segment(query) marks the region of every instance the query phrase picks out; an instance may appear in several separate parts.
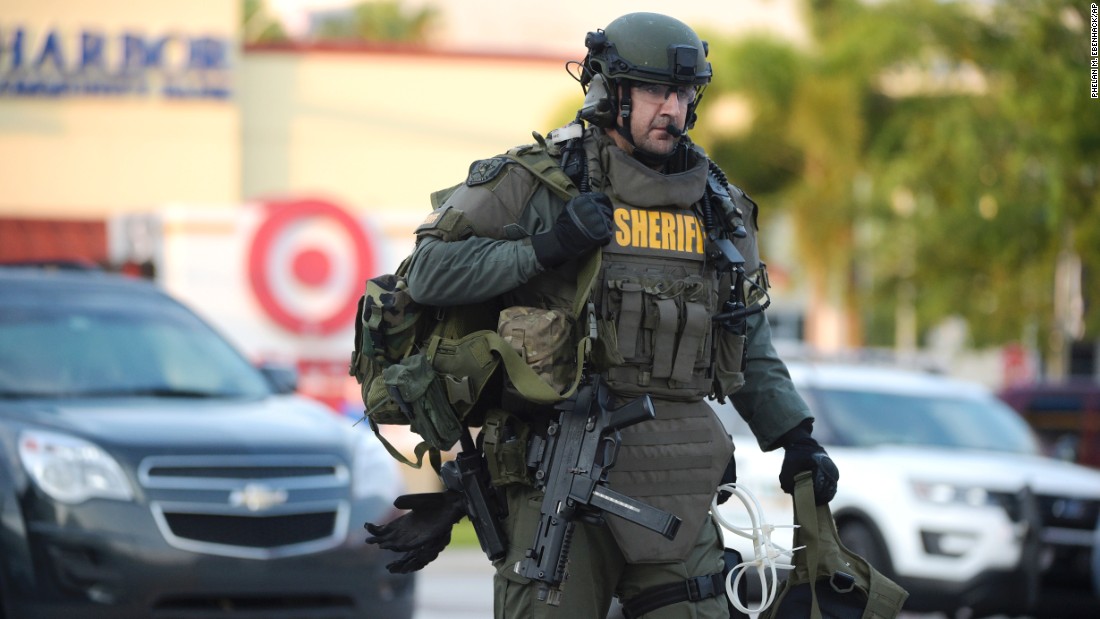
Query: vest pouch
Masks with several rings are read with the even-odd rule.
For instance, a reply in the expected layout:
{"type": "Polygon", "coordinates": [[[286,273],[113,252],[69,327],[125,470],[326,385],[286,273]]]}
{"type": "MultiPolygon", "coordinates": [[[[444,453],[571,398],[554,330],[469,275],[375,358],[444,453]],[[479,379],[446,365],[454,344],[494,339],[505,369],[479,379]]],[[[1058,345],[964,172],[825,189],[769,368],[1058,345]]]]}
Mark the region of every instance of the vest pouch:
{"type": "Polygon", "coordinates": [[[716,333],[717,344],[715,353],[716,359],[714,377],[714,389],[717,396],[722,397],[735,393],[744,386],[743,362],[746,339],[746,335],[735,335],[724,332],[716,333]]]}
{"type": "Polygon", "coordinates": [[[549,385],[558,393],[563,393],[572,384],[576,371],[576,360],[573,339],[572,321],[565,311],[521,306],[504,308],[499,314],[497,332],[520,356],[542,381],[549,385]]]}
{"type": "Polygon", "coordinates": [[[492,484],[497,487],[515,484],[531,484],[526,461],[531,428],[521,420],[501,409],[493,409],[488,412],[480,434],[492,484]]]}
{"type": "Polygon", "coordinates": [[[485,411],[496,404],[493,398],[484,397],[484,393],[498,393],[493,390],[486,392],[485,388],[491,381],[496,384],[495,377],[499,376],[500,359],[494,353],[488,336],[496,337],[495,331],[479,330],[456,339],[437,336],[432,336],[425,351],[444,388],[445,395],[455,415],[469,427],[481,426],[485,411]]]}
{"type": "Polygon", "coordinates": [[[395,405],[405,417],[412,430],[421,436],[430,446],[440,450],[447,450],[454,446],[460,437],[462,428],[454,409],[448,400],[446,392],[426,354],[418,353],[408,357],[400,363],[392,365],[384,370],[382,377],[387,390],[392,395],[399,395],[404,403],[403,407],[395,401],[395,405]]]}
{"type": "Polygon", "coordinates": [[[625,360],[619,350],[617,331],[615,323],[601,317],[597,322],[597,337],[593,344],[590,360],[596,368],[604,370],[624,364],[625,360]]]}
{"type": "Polygon", "coordinates": [[[405,425],[409,424],[408,416],[403,413],[393,399],[384,380],[380,376],[372,380],[363,383],[361,387],[363,399],[366,406],[365,415],[376,424],[396,424],[405,425]]]}

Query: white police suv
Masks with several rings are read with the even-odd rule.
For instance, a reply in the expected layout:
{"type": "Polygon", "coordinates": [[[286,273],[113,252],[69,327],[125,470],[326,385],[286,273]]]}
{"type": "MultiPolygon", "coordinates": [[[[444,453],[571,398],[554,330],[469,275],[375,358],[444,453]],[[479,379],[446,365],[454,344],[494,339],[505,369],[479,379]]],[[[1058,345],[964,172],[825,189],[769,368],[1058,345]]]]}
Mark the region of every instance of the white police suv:
{"type": "MultiPolygon", "coordinates": [[[[965,608],[974,617],[1003,614],[1039,617],[1100,617],[1100,600],[1092,588],[1091,560],[1100,504],[1100,471],[1041,456],[1035,435],[1021,417],[983,387],[925,373],[850,365],[790,362],[793,381],[816,415],[814,435],[826,448],[840,469],[839,489],[831,506],[843,542],[911,592],[906,610],[953,613],[965,608]]],[[[736,443],[738,481],[758,498],[769,523],[791,524],[791,500],[777,484],[783,450],[763,454],[733,406],[714,404],[736,443]]],[[[745,509],[738,500],[729,500],[719,510],[727,520],[748,524],[745,509]]],[[[737,535],[727,534],[727,544],[752,559],[752,544],[737,535]]],[[[771,539],[789,549],[790,529],[777,529],[771,539]]]]}

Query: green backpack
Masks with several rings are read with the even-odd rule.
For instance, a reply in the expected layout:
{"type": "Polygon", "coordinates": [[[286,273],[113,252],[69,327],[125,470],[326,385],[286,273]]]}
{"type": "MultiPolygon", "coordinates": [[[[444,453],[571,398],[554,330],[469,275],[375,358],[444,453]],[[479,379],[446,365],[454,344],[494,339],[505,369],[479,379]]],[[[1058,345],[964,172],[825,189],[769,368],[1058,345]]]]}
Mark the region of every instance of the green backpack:
{"type": "MultiPolygon", "coordinates": [[[[480,426],[487,411],[481,396],[501,365],[514,387],[529,401],[548,405],[570,397],[580,381],[582,361],[591,346],[588,336],[577,343],[578,367],[571,385],[562,393],[545,382],[495,329],[495,325],[484,322],[497,316],[483,306],[459,306],[444,308],[422,305],[411,299],[406,280],[409,263],[407,256],[393,274],[383,274],[368,280],[359,302],[349,374],[360,383],[365,419],[394,459],[419,469],[426,453],[434,469],[439,470],[442,452],[451,449],[461,437],[465,426],[480,426]],[[415,462],[404,456],[379,434],[381,424],[408,425],[422,440],[414,449],[415,462]]],[[[577,190],[540,140],[538,144],[511,149],[505,156],[525,167],[564,200],[574,196],[577,190]]],[[[573,309],[573,319],[581,314],[600,264],[600,252],[596,251],[578,274],[578,293],[573,309]]],[[[439,207],[457,186],[432,194],[433,207],[439,207]]],[[[443,211],[441,217],[458,216],[456,211],[443,211]]]]}

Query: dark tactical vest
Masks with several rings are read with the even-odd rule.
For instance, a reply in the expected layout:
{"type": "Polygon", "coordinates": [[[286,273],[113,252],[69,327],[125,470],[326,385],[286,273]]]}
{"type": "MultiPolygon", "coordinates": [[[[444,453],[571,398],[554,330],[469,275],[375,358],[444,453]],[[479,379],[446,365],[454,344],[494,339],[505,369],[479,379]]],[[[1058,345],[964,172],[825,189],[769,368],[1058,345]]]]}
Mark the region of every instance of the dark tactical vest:
{"type": "MultiPolygon", "coordinates": [[[[598,308],[598,336],[592,360],[623,400],[648,392],[652,396],[657,418],[623,430],[623,446],[610,477],[610,487],[679,516],[684,521],[674,541],[610,515],[608,523],[628,561],[655,562],[683,559],[689,553],[708,515],[709,504],[733,451],[732,443],[720,421],[703,398],[712,391],[712,369],[716,332],[710,321],[728,293],[704,253],[705,230],[695,206],[703,197],[708,165],[703,154],[692,154],[697,163],[681,174],[664,175],[649,169],[611,144],[598,130],[584,140],[593,190],[607,192],[615,205],[615,238],[603,251],[601,270],[593,288],[598,308]]],[[[534,177],[519,172],[519,166],[499,166],[464,183],[448,202],[463,210],[474,234],[481,237],[520,239],[553,223],[563,202],[534,177]]],[[[575,297],[577,260],[541,273],[522,286],[501,296],[501,306],[569,307],[575,297]]],[[[738,241],[738,247],[755,269],[755,247],[738,241]]],[[[726,372],[739,375],[739,362],[726,372]]]]}
{"type": "Polygon", "coordinates": [[[593,183],[611,196],[614,204],[614,239],[603,250],[602,270],[594,288],[602,349],[619,363],[604,372],[610,386],[625,398],[647,393],[653,397],[657,418],[623,430],[623,447],[610,477],[610,487],[677,515],[684,521],[675,540],[670,541],[639,526],[611,516],[607,522],[629,562],[675,561],[688,555],[707,517],[709,504],[734,448],[720,421],[703,398],[713,390],[711,365],[716,332],[709,318],[717,313],[726,293],[719,289],[719,275],[705,256],[705,229],[693,206],[703,197],[708,164],[700,157],[695,166],[680,174],[663,175],[646,167],[616,148],[605,148],[599,155],[599,171],[592,165],[593,183]]]}

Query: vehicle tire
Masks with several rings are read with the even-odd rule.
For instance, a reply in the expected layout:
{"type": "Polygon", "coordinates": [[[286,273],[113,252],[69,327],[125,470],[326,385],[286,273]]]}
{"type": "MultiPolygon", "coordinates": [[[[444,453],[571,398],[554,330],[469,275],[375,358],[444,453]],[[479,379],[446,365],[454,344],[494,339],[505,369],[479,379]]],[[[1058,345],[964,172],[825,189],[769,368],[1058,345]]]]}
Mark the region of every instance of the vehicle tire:
{"type": "Polygon", "coordinates": [[[842,544],[853,552],[861,556],[876,569],[889,578],[893,578],[893,569],[888,550],[881,534],[875,526],[859,518],[850,517],[837,520],[838,533],[842,544]]]}

